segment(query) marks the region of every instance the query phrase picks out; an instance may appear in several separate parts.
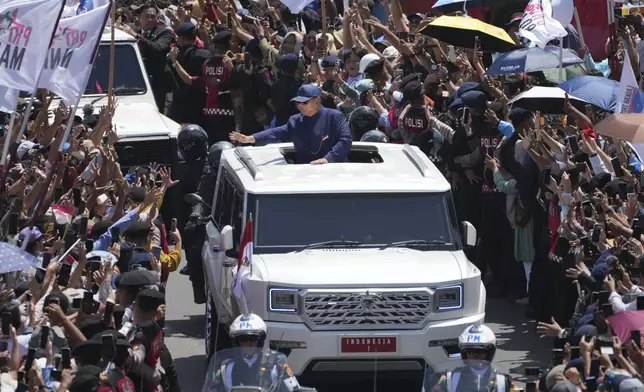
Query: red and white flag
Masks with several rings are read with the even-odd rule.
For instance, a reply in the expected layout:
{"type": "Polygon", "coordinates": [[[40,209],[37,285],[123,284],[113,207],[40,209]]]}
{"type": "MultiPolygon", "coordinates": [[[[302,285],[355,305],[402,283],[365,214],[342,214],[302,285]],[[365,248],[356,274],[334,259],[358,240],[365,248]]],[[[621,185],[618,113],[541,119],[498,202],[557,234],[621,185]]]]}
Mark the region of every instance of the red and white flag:
{"type": "Polygon", "coordinates": [[[48,49],[64,5],[66,1],[60,0],[1,0],[0,5],[0,85],[17,90],[32,91],[48,54],[48,49]]]}
{"type": "Polygon", "coordinates": [[[242,289],[243,281],[249,278],[251,270],[253,250],[253,232],[252,217],[249,217],[244,230],[240,245],[240,251],[241,251],[233,289],[234,296],[241,299],[243,295],[242,289]]]}
{"type": "Polygon", "coordinates": [[[67,206],[52,204],[51,207],[55,220],[58,225],[66,225],[71,224],[74,210],[74,206],[67,206]]]}

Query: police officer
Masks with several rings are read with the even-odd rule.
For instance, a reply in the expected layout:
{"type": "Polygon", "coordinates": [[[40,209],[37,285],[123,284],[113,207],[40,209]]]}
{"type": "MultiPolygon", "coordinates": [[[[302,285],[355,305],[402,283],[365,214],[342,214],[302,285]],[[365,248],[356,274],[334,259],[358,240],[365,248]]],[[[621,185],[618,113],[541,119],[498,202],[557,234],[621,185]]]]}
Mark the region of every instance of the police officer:
{"type": "Polygon", "coordinates": [[[127,337],[132,347],[132,352],[130,358],[130,370],[127,375],[134,383],[137,392],[154,392],[161,391],[163,369],[160,364],[160,358],[164,343],[164,336],[162,328],[154,321],[158,307],[166,302],[164,294],[157,290],[151,289],[145,289],[138,293],[134,306],[133,315],[135,327],[128,333],[127,337]]]}
{"type": "Polygon", "coordinates": [[[225,392],[236,386],[258,386],[266,390],[272,390],[278,392],[291,392],[300,390],[299,384],[286,362],[286,356],[276,351],[271,350],[264,352],[263,348],[265,343],[267,327],[264,321],[255,314],[251,313],[238,316],[230,326],[230,336],[233,342],[233,346],[240,348],[240,356],[224,359],[216,372],[215,379],[215,391],[220,392],[225,392]]]}
{"type": "Polygon", "coordinates": [[[498,373],[493,369],[491,364],[496,351],[496,336],[488,326],[475,324],[467,327],[459,337],[459,348],[464,365],[450,372],[435,374],[426,374],[423,384],[423,391],[458,392],[471,392],[475,391],[486,392],[509,392],[512,386],[512,380],[509,375],[498,373]]]}
{"type": "MultiPolygon", "coordinates": [[[[200,126],[193,124],[188,124],[183,126],[178,135],[178,151],[182,164],[179,184],[182,195],[198,192],[200,182],[206,168],[206,163],[208,152],[208,135],[200,126]]],[[[189,218],[192,212],[192,206],[182,201],[181,208],[177,218],[179,228],[184,239],[184,247],[188,264],[187,269],[181,272],[185,274],[190,274],[192,265],[201,264],[201,247],[203,243],[203,237],[200,243],[197,237],[197,227],[194,223],[189,225],[189,218]]],[[[203,304],[206,299],[203,287],[193,284],[194,303],[203,304]]]]}
{"type": "MultiPolygon", "coordinates": [[[[192,206],[192,210],[185,230],[191,234],[191,246],[186,248],[187,265],[181,273],[189,275],[193,288],[194,303],[202,303],[206,301],[205,285],[202,261],[201,260],[201,246],[206,241],[205,222],[203,218],[208,213],[204,205],[199,203],[192,206]]],[[[222,141],[212,145],[208,153],[208,164],[204,167],[202,176],[198,185],[197,192],[205,202],[210,204],[213,199],[219,164],[222,151],[233,147],[232,143],[222,141]]]]}

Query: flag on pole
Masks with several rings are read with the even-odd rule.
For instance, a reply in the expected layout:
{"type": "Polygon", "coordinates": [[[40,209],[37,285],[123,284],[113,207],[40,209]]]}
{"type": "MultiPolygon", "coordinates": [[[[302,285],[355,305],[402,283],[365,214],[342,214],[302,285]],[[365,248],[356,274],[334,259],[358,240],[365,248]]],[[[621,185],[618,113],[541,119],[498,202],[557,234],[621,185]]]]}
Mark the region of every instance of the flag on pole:
{"type": "Polygon", "coordinates": [[[19,90],[32,91],[36,85],[38,76],[49,53],[48,49],[64,5],[64,1],[40,0],[2,0],[0,4],[0,85],[19,90]]]}
{"type": "Polygon", "coordinates": [[[11,113],[15,110],[17,100],[19,95],[19,91],[14,89],[8,88],[0,85],[0,112],[11,113]]]}
{"type": "Polygon", "coordinates": [[[630,60],[629,56],[625,54],[617,98],[615,113],[641,113],[644,109],[644,95],[639,88],[630,60]]]}
{"type": "Polygon", "coordinates": [[[549,41],[566,36],[567,32],[560,22],[553,18],[552,13],[552,5],[550,0],[531,0],[527,5],[524,11],[523,17],[519,26],[519,36],[526,38],[539,47],[544,48],[549,41]]]}
{"type": "Polygon", "coordinates": [[[248,279],[252,263],[253,247],[253,230],[252,217],[249,217],[244,230],[243,236],[241,240],[240,247],[241,251],[234,283],[233,290],[235,297],[241,299],[243,295],[242,288],[243,281],[248,279]]]}
{"type": "Polygon", "coordinates": [[[78,97],[84,93],[86,86],[86,77],[92,68],[93,58],[97,45],[100,41],[103,29],[110,12],[110,3],[73,17],[61,19],[49,49],[50,54],[44,63],[41,79],[38,87],[46,89],[58,95],[69,105],[75,104],[78,97]]]}
{"type": "Polygon", "coordinates": [[[82,14],[86,12],[91,11],[95,9],[105,5],[109,3],[109,0],[71,0],[73,1],[68,1],[63,12],[62,18],[66,18],[82,14]]]}
{"type": "Polygon", "coordinates": [[[65,206],[56,204],[52,204],[51,209],[55,219],[56,223],[61,226],[65,226],[71,224],[74,211],[74,207],[70,206],[65,206]]]}

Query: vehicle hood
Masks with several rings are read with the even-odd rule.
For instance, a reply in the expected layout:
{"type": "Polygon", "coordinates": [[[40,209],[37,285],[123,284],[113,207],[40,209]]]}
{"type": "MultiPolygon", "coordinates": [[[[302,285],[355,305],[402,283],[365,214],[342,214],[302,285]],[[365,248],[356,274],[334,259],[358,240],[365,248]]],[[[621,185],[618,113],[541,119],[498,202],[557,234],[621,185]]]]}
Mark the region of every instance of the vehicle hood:
{"type": "MultiPolygon", "coordinates": [[[[117,97],[117,105],[114,116],[113,122],[116,126],[117,135],[121,138],[146,137],[177,137],[180,127],[180,125],[159,112],[156,106],[151,104],[143,99],[146,96],[128,96],[126,97],[117,97]]],[[[81,98],[76,114],[82,118],[84,117],[83,108],[84,104],[91,104],[92,99],[88,98],[81,98]]],[[[94,103],[94,114],[98,115],[107,102],[107,97],[99,102],[94,103]]],[[[50,108],[54,109],[60,102],[60,100],[55,100],[50,108]]]]}
{"type": "Polygon", "coordinates": [[[304,251],[299,253],[256,255],[253,264],[258,266],[263,279],[268,282],[293,286],[333,286],[373,285],[386,286],[409,285],[461,281],[462,275],[457,259],[449,251],[421,251],[399,248],[381,250],[375,249],[324,249],[304,251]]]}

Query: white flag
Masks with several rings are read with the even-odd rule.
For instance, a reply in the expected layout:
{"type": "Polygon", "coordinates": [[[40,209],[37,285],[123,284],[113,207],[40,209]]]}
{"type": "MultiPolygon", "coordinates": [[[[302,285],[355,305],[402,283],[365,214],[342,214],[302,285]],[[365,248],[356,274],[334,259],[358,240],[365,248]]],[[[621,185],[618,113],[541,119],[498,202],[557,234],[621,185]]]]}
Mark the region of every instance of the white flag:
{"type": "Polygon", "coordinates": [[[0,5],[0,85],[19,90],[32,91],[35,86],[49,47],[54,29],[57,25],[64,3],[60,0],[1,0],[0,5]]]}
{"type": "Polygon", "coordinates": [[[110,10],[110,3],[82,14],[73,17],[62,19],[59,24],[46,60],[43,66],[43,73],[38,87],[47,89],[61,97],[66,103],[71,105],[75,104],[78,97],[84,93],[87,73],[91,72],[93,59],[97,43],[100,40],[105,22],[110,10]]]}
{"type": "Polygon", "coordinates": [[[615,113],[641,113],[644,109],[644,93],[639,89],[630,60],[629,56],[625,54],[619,86],[618,94],[617,96],[615,113]]]}
{"type": "Polygon", "coordinates": [[[251,271],[253,252],[253,223],[252,218],[249,217],[245,227],[242,239],[240,245],[241,254],[238,263],[238,268],[235,276],[235,280],[233,288],[233,293],[237,298],[242,299],[243,295],[243,290],[242,285],[244,281],[249,279],[251,271]]]}
{"type": "Polygon", "coordinates": [[[18,90],[13,89],[2,86],[0,86],[0,112],[11,113],[15,110],[16,105],[19,94],[18,90]]]}
{"type": "Polygon", "coordinates": [[[544,48],[549,41],[566,36],[567,32],[560,22],[552,17],[552,5],[550,0],[531,0],[525,8],[522,20],[519,26],[519,35],[529,40],[539,47],[544,48]]]}
{"type": "Polygon", "coordinates": [[[105,5],[109,4],[109,0],[67,0],[64,9],[63,13],[62,18],[66,18],[71,17],[82,14],[88,12],[105,5]]]}
{"type": "Polygon", "coordinates": [[[300,13],[305,7],[314,1],[315,0],[280,0],[280,2],[286,6],[289,10],[291,13],[295,15],[300,13]]]}

